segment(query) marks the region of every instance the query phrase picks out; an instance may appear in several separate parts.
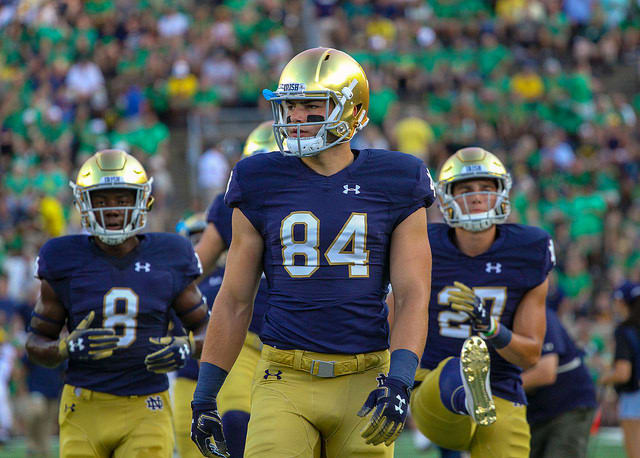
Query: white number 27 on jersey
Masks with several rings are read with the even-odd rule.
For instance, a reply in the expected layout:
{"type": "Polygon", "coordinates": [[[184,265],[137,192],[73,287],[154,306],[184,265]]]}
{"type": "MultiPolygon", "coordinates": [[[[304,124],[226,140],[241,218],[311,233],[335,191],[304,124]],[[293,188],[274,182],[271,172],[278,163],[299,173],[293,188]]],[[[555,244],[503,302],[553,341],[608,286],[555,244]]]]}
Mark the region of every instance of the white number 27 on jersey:
{"type": "MultiPolygon", "coordinates": [[[[469,321],[469,316],[465,313],[450,309],[440,312],[438,315],[440,334],[447,337],[466,339],[472,335],[471,325],[469,321]]],[[[474,293],[485,301],[485,303],[491,303],[491,315],[495,317],[499,320],[505,308],[507,296],[507,291],[506,287],[473,287],[474,293]]],[[[438,293],[438,304],[449,306],[450,302],[449,293],[453,290],[458,290],[453,286],[447,286],[438,293]]]]}
{"type": "MultiPolygon", "coordinates": [[[[320,253],[318,248],[320,241],[320,220],[310,211],[297,211],[290,214],[282,220],[280,234],[282,252],[283,266],[290,276],[294,278],[308,278],[320,267],[320,253]],[[300,240],[294,240],[294,229],[297,224],[303,227],[304,237],[300,240]],[[295,265],[295,256],[304,257],[304,265],[295,265]]],[[[367,214],[353,212],[349,217],[327,250],[324,255],[329,265],[347,265],[349,278],[365,278],[369,276],[369,252],[366,248],[367,230],[367,214]]]]}

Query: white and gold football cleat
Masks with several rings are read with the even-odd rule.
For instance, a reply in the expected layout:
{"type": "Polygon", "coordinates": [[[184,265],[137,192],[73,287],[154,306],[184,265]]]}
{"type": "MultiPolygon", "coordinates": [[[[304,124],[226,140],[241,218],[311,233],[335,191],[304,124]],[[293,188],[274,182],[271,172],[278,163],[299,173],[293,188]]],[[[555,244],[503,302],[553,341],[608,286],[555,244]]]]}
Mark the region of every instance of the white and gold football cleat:
{"type": "Polygon", "coordinates": [[[490,425],[496,421],[496,410],[491,391],[489,378],[490,372],[490,355],[486,344],[483,339],[477,336],[473,336],[465,340],[461,351],[460,358],[461,362],[460,369],[466,397],[466,406],[468,411],[475,422],[479,425],[486,426],[490,425]]]}

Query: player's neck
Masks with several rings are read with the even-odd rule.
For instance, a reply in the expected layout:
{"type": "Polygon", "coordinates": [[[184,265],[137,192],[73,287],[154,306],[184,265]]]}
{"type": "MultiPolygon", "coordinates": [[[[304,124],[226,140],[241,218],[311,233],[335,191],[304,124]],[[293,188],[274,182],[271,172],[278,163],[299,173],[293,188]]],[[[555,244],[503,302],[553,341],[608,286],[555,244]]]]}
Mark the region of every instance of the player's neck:
{"type": "Polygon", "coordinates": [[[124,257],[136,248],[139,243],[139,240],[137,236],[133,236],[126,240],[122,243],[117,245],[109,245],[103,242],[95,236],[93,239],[95,244],[103,251],[110,256],[117,257],[124,257]]]}
{"type": "Polygon", "coordinates": [[[478,256],[488,251],[495,240],[496,236],[496,226],[494,225],[487,230],[480,232],[473,232],[460,228],[455,228],[455,242],[460,251],[466,255],[472,257],[478,256]]]}
{"type": "Polygon", "coordinates": [[[301,158],[304,164],[320,175],[326,176],[330,176],[342,170],[351,164],[354,160],[354,156],[351,150],[349,142],[345,143],[339,144],[322,152],[315,156],[301,158]]]}

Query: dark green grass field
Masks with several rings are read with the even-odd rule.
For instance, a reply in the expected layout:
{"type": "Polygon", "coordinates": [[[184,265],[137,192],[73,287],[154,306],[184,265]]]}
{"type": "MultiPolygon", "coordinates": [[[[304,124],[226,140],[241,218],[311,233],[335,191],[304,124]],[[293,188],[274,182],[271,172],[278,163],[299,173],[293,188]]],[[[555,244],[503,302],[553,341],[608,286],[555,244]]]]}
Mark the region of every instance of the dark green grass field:
{"type": "MultiPolygon", "coordinates": [[[[625,458],[626,456],[622,444],[622,437],[619,428],[603,428],[598,435],[592,437],[590,441],[588,458],[625,458]]],[[[410,433],[403,433],[397,442],[395,457],[400,458],[435,458],[439,457],[438,452],[432,449],[422,452],[416,451],[413,446],[410,433]]],[[[5,458],[20,458],[27,457],[24,440],[19,438],[10,442],[3,447],[0,447],[0,457],[5,458]]],[[[58,450],[57,443],[54,442],[50,457],[58,456],[58,450]]]]}

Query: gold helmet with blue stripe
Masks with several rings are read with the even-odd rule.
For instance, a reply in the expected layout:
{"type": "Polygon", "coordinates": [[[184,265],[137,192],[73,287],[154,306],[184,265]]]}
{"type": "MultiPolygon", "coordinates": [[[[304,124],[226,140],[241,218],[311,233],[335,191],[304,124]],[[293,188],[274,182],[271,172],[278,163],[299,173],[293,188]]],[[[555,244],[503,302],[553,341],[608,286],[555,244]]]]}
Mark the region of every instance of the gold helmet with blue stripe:
{"type": "Polygon", "coordinates": [[[83,227],[90,233],[108,245],[118,245],[142,230],[146,226],[147,218],[147,212],[152,208],[153,200],[151,193],[153,178],[148,177],[146,172],[138,160],[124,151],[116,149],[107,149],[98,152],[84,162],[79,171],[75,182],[69,183],[73,191],[75,205],[80,213],[83,227]],[[95,191],[113,190],[124,189],[133,191],[135,198],[134,206],[98,207],[92,206],[91,193],[95,191]],[[124,212],[124,221],[121,229],[108,229],[104,227],[105,213],[114,210],[124,212]]]}
{"type": "Polygon", "coordinates": [[[439,207],[447,224],[452,227],[460,227],[466,230],[476,232],[485,230],[495,224],[505,223],[510,213],[510,205],[509,194],[512,184],[512,179],[501,161],[493,154],[479,147],[467,147],[459,150],[442,165],[438,175],[437,188],[439,207]],[[497,191],[468,192],[453,196],[454,184],[474,179],[490,179],[496,181],[497,191]],[[493,202],[493,206],[482,212],[471,212],[469,208],[469,198],[478,194],[488,194],[488,202],[493,202]]]}
{"type": "Polygon", "coordinates": [[[177,232],[184,237],[188,238],[194,245],[196,244],[200,235],[205,231],[207,224],[206,218],[204,212],[199,212],[179,221],[176,226],[176,232],[177,232]]]}
{"type": "Polygon", "coordinates": [[[369,95],[369,86],[366,74],[358,62],[346,53],[332,48],[313,48],[304,51],[292,58],[282,71],[276,92],[264,89],[263,94],[271,104],[274,121],[273,128],[277,144],[282,154],[303,157],[314,156],[321,152],[338,144],[347,142],[368,123],[369,95]],[[287,100],[326,101],[325,115],[299,123],[292,123],[289,118],[286,104],[287,100]],[[317,134],[310,137],[301,137],[300,130],[305,126],[317,126],[321,126],[317,134]],[[297,128],[298,137],[290,137],[288,133],[291,128],[297,128]]]}
{"type": "Polygon", "coordinates": [[[273,128],[273,121],[265,121],[253,129],[253,130],[246,139],[242,154],[243,158],[254,154],[275,151],[279,150],[278,144],[276,143],[273,128]]]}

